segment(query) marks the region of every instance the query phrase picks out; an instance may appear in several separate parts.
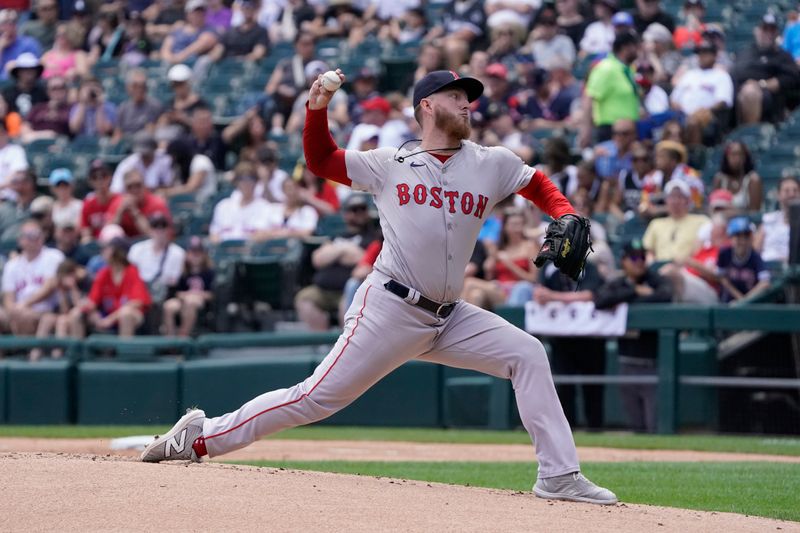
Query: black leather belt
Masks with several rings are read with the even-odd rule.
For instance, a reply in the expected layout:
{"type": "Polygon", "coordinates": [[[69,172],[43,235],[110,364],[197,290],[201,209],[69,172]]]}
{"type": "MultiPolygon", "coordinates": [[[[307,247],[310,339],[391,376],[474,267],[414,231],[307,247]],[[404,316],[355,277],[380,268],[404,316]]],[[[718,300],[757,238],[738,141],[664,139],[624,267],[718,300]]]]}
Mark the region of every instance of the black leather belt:
{"type": "Polygon", "coordinates": [[[420,307],[432,313],[438,317],[447,318],[452,312],[455,307],[457,302],[449,303],[439,303],[429,299],[422,295],[417,293],[416,301],[408,295],[413,291],[405,286],[393,280],[391,280],[383,285],[387,290],[400,297],[407,302],[420,307]]]}

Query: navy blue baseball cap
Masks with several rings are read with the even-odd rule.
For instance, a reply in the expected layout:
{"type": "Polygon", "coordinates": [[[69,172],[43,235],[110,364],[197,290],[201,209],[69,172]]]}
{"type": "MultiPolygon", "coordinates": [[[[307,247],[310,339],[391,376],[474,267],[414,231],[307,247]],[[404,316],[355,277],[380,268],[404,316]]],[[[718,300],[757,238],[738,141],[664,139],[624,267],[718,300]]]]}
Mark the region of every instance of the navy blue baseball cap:
{"type": "Polygon", "coordinates": [[[483,84],[477,79],[469,77],[460,77],[456,72],[447,70],[440,70],[431,72],[418,81],[414,86],[413,99],[413,107],[416,109],[421,100],[435,93],[446,89],[455,88],[460,88],[465,90],[469,103],[477,99],[483,94],[484,88],[483,84]]]}

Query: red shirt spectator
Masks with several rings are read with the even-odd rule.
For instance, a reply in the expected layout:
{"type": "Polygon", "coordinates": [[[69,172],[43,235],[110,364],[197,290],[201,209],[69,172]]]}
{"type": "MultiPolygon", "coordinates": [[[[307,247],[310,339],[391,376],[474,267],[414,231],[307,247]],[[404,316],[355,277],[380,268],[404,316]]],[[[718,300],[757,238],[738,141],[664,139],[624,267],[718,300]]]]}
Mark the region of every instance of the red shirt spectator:
{"type": "Polygon", "coordinates": [[[148,220],[156,213],[162,213],[171,224],[171,217],[168,206],[162,198],[151,193],[145,188],[143,175],[135,168],[125,173],[124,178],[125,193],[114,199],[108,209],[109,218],[108,222],[118,224],[122,227],[128,237],[135,237],[149,234],[150,228],[148,220]]]}
{"type": "Polygon", "coordinates": [[[112,193],[108,198],[106,202],[102,202],[98,196],[91,192],[84,200],[81,216],[81,229],[88,228],[93,238],[97,239],[108,218],[111,204],[120,196],[112,193]]]}
{"type": "Polygon", "coordinates": [[[90,290],[89,298],[104,317],[118,310],[121,306],[130,301],[138,301],[142,303],[142,313],[152,302],[146,286],[139,276],[137,268],[129,264],[125,269],[123,276],[119,285],[114,284],[111,268],[107,266],[100,270],[90,290]]]}

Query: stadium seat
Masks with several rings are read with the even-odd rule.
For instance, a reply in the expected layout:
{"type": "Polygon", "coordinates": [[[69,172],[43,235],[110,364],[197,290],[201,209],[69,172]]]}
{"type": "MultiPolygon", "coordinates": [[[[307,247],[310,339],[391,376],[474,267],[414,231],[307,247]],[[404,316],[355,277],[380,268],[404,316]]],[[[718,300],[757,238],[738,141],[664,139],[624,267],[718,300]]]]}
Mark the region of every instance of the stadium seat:
{"type": "Polygon", "coordinates": [[[316,235],[329,237],[332,238],[343,235],[346,231],[346,228],[343,217],[339,214],[334,214],[321,217],[320,218],[317,225],[316,235]]]}

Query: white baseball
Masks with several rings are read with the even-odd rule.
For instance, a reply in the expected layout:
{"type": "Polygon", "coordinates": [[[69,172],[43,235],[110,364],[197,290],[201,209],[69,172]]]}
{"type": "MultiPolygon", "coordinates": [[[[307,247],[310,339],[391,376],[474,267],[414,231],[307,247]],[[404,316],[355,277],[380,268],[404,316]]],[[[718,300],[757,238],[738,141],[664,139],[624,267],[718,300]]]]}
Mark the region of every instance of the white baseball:
{"type": "Polygon", "coordinates": [[[322,76],[322,87],[326,90],[331,92],[336,91],[340,87],[342,83],[341,79],[337,73],[333,71],[326,71],[322,76]]]}

